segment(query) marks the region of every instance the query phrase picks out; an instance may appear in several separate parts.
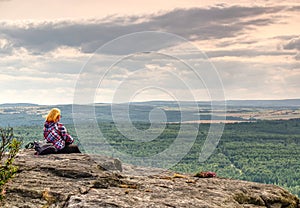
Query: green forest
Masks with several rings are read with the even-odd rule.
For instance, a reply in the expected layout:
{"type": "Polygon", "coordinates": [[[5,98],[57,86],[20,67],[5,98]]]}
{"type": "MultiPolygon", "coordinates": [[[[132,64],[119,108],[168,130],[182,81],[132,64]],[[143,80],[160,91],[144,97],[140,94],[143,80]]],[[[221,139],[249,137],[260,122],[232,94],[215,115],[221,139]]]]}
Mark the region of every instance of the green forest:
{"type": "MultiPolygon", "coordinates": [[[[180,172],[191,173],[195,173],[199,171],[215,171],[219,177],[233,178],[238,179],[263,183],[275,184],[285,188],[300,197],[300,119],[292,119],[290,120],[257,121],[255,122],[226,124],[223,134],[217,147],[211,157],[203,163],[199,163],[199,154],[208,133],[209,124],[201,124],[199,130],[197,137],[191,149],[179,163],[171,169],[180,172]]],[[[99,122],[99,127],[106,141],[116,150],[130,154],[136,157],[143,157],[156,154],[162,151],[169,146],[173,142],[177,135],[181,124],[167,124],[162,133],[154,140],[147,142],[138,142],[128,139],[119,132],[116,126],[113,122],[99,122]]],[[[15,135],[23,138],[23,145],[33,140],[38,140],[42,139],[42,126],[23,126],[14,128],[15,135]]],[[[89,136],[90,129],[89,125],[86,125],[86,136],[84,144],[81,148],[87,153],[92,153],[99,154],[95,148],[95,145],[102,145],[95,136],[89,136]]],[[[145,130],[150,127],[150,123],[140,122],[134,122],[136,129],[145,130]]],[[[76,138],[76,133],[73,125],[66,125],[70,133],[76,138]]],[[[103,154],[114,156],[114,152],[100,152],[103,154]]],[[[190,132],[186,132],[187,138],[190,132]]],[[[76,140],[79,144],[83,142],[76,140]]],[[[130,163],[132,161],[122,161],[130,163]]],[[[194,124],[184,124],[187,125],[196,125],[194,124]]],[[[177,150],[180,151],[180,146],[177,150]]],[[[162,161],[156,161],[161,163],[162,161]]]]}

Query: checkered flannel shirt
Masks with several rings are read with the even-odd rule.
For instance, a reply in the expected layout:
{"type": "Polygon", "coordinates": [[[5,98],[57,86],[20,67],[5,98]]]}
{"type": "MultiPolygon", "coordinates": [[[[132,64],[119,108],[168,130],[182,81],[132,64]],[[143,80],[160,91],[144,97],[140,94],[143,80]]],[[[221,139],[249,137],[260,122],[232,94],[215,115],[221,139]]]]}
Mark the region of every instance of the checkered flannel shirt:
{"type": "Polygon", "coordinates": [[[44,127],[44,139],[48,141],[49,142],[53,143],[54,146],[59,150],[64,148],[66,144],[71,144],[75,141],[74,140],[67,132],[67,131],[66,127],[62,124],[58,122],[45,122],[44,127]]]}

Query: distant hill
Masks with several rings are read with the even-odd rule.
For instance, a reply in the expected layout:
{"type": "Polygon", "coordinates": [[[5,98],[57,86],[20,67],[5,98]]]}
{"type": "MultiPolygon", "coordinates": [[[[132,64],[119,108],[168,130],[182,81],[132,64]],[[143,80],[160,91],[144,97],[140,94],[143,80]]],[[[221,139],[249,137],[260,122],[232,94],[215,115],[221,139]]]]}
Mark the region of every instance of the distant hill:
{"type": "MultiPolygon", "coordinates": [[[[176,122],[199,121],[201,116],[201,120],[224,120],[224,113],[226,113],[227,120],[240,121],[246,121],[251,116],[258,119],[263,119],[269,117],[272,119],[278,119],[299,118],[300,99],[288,99],[284,100],[230,100],[226,101],[227,109],[227,113],[223,107],[225,101],[214,101],[213,103],[217,109],[212,119],[211,114],[211,102],[207,101],[198,101],[196,102],[198,106],[195,106],[195,102],[189,101],[156,101],[134,102],[117,104],[101,103],[94,103],[95,114],[98,121],[105,122],[113,122],[117,115],[118,121],[128,121],[128,112],[131,121],[136,121],[149,122],[150,111],[153,118],[157,119],[161,119],[159,111],[151,111],[156,108],[163,110],[165,113],[167,122],[176,122]],[[277,114],[268,116],[264,115],[260,116],[263,111],[257,112],[258,108],[269,110],[275,110],[277,114]],[[246,110],[242,108],[248,108],[247,113],[242,115],[246,110]],[[282,110],[284,112],[278,112],[282,110]],[[284,113],[285,117],[282,116],[284,113]]],[[[58,105],[41,105],[29,103],[5,103],[0,105],[0,126],[6,126],[39,125],[44,122],[44,117],[51,108],[56,107],[60,108],[63,115],[62,122],[66,124],[73,124],[73,116],[75,115],[86,114],[86,111],[90,112],[92,106],[80,105],[76,105],[75,108],[72,104],[58,105]]]]}
{"type": "Polygon", "coordinates": [[[2,103],[4,104],[0,104],[0,107],[25,107],[38,106],[38,104],[28,103],[2,103]]]}
{"type": "MultiPolygon", "coordinates": [[[[231,106],[239,106],[260,107],[283,107],[300,106],[300,99],[284,99],[282,100],[226,100],[226,105],[231,106]]],[[[132,102],[129,103],[132,106],[145,106],[162,107],[167,106],[171,107],[184,106],[191,106],[195,104],[195,102],[200,106],[210,106],[212,102],[208,101],[170,101],[156,100],[152,100],[154,101],[132,102]]],[[[39,106],[41,105],[30,103],[3,103],[5,104],[0,104],[0,107],[22,107],[39,106]]],[[[106,103],[95,103],[95,106],[109,106],[112,104],[106,103]]],[[[214,104],[219,105],[223,104],[225,102],[223,101],[213,101],[214,104]]],[[[68,107],[73,105],[71,104],[67,104],[63,105],[57,105],[59,107],[68,107]]],[[[42,105],[40,106],[49,107],[54,107],[55,105],[42,105]]],[[[128,105],[128,103],[120,103],[122,104],[116,104],[120,106],[128,105]]]]}
{"type": "Polygon", "coordinates": [[[285,99],[283,100],[229,100],[226,102],[228,106],[243,106],[260,107],[285,107],[300,106],[300,99],[285,99]]]}
{"type": "MultiPolygon", "coordinates": [[[[227,100],[226,103],[227,106],[236,106],[240,107],[242,106],[247,107],[245,106],[254,107],[287,107],[300,106],[300,99],[285,99],[283,100],[227,100]]],[[[177,105],[186,106],[190,106],[195,104],[195,102],[191,101],[178,101],[180,102],[174,101],[147,101],[143,102],[133,102],[129,104],[137,105],[141,105],[160,106],[179,106],[177,105]]],[[[196,101],[196,103],[200,106],[210,106],[212,102],[208,101],[196,101]]],[[[213,103],[216,105],[223,105],[225,101],[214,101],[213,103]]]]}

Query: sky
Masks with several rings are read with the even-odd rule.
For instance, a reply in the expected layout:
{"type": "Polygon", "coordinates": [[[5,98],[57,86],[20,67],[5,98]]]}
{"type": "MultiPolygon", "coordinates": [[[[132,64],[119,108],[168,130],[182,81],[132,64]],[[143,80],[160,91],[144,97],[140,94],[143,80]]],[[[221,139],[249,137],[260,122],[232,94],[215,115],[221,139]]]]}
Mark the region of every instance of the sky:
{"type": "Polygon", "coordinates": [[[160,100],[224,100],[243,99],[247,100],[262,99],[289,99],[300,98],[300,2],[296,0],[284,1],[270,0],[252,1],[220,0],[204,1],[196,0],[152,1],[120,0],[101,1],[93,0],[80,1],[76,0],[26,0],[0,0],[0,103],[66,104],[88,102],[118,102],[160,100]]]}

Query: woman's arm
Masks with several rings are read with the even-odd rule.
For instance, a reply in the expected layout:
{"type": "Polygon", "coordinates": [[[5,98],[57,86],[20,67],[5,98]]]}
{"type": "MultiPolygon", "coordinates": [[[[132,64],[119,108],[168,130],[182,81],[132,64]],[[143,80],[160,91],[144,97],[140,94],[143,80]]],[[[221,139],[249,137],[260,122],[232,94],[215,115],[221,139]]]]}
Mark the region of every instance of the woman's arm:
{"type": "Polygon", "coordinates": [[[74,140],[70,134],[69,135],[66,128],[63,124],[59,123],[58,124],[58,128],[63,139],[66,143],[71,144],[75,141],[74,140]]]}

